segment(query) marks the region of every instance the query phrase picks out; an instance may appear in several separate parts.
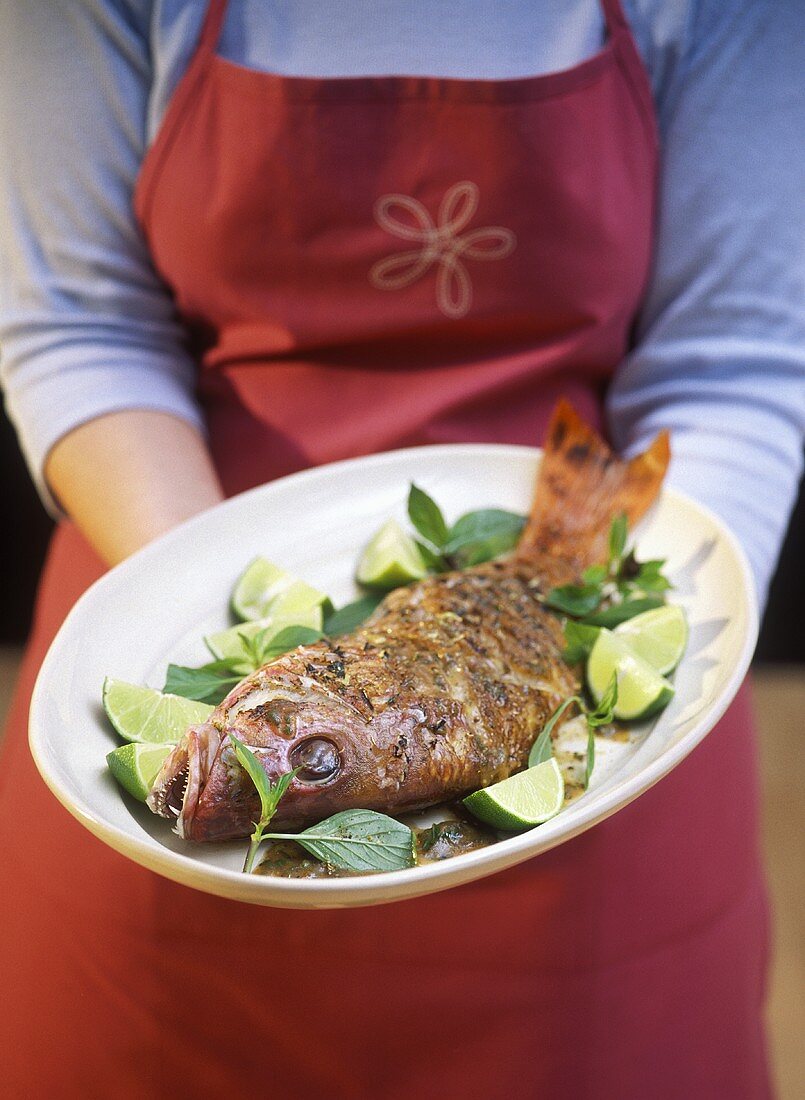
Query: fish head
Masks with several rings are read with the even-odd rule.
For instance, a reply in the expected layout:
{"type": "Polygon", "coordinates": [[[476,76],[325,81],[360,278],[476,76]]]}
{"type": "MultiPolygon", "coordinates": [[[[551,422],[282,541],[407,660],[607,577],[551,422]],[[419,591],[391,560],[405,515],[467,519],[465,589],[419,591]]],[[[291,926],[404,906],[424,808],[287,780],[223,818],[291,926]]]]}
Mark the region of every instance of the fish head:
{"type": "Polygon", "coordinates": [[[305,826],[346,808],[383,806],[388,788],[397,789],[405,776],[406,758],[399,745],[405,746],[417,716],[392,710],[378,717],[359,697],[343,697],[300,669],[280,663],[257,671],[235,688],[203,724],[191,727],[163,765],[147,802],[156,814],[173,819],[180,835],[187,840],[207,841],[249,835],[261,812],[258,792],[236,755],[232,734],[248,747],[273,783],[287,772],[296,771],[271,823],[276,829],[305,826]]]}

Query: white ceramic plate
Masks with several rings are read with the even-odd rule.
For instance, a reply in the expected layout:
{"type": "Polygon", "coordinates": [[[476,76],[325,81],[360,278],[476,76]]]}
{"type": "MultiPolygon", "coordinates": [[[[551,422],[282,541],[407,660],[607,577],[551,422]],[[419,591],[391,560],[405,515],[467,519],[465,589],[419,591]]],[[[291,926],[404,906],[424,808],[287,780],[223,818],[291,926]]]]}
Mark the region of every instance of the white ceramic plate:
{"type": "Polygon", "coordinates": [[[200,664],[208,659],[202,637],[227,625],[227,606],[233,583],[249,560],[261,553],[327,592],[338,605],[356,596],[352,578],[359,551],[381,523],[392,514],[403,520],[408,483],[413,479],[441,502],[450,520],[475,507],[496,506],[527,512],[540,457],[536,449],[493,445],[446,445],[398,451],[310,470],[247,492],[188,522],[142,550],[98,581],[76,604],[50,648],[36,684],[30,717],[30,743],[38,768],[55,795],[97,837],[131,859],[185,885],[243,901],[289,908],[335,907],[373,904],[432,892],[476,879],[533,857],[587,829],[629,803],[677,765],[718,721],[744,678],[756,640],[757,616],[749,568],[734,538],[713,515],[676,492],[666,491],[637,531],[641,558],[665,557],[675,588],[673,598],[685,606],[691,627],[689,648],[676,674],[676,696],[658,720],[635,730],[628,742],[599,741],[591,788],[545,825],[482,849],[438,863],[397,872],[328,880],[290,880],[241,874],[245,842],[205,845],[182,842],[168,824],[121,792],[105,768],[105,754],[118,743],[101,710],[101,687],[105,675],[161,688],[167,663],[200,664]]]}

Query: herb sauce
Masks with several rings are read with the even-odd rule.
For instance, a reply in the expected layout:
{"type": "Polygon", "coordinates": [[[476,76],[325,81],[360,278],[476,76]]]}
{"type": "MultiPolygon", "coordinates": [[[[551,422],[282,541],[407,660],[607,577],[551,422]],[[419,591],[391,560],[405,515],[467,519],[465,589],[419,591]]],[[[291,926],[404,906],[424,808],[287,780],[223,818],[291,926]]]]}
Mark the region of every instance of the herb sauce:
{"type": "MultiPolygon", "coordinates": [[[[462,816],[441,820],[426,828],[412,828],[415,838],[416,866],[436,862],[490,845],[500,838],[498,834],[480,823],[462,816]]],[[[315,879],[348,877],[356,873],[331,866],[314,858],[292,841],[275,841],[267,843],[262,860],[255,869],[255,873],[277,877],[315,879]]],[[[454,813],[461,813],[457,806],[454,813]]]]}

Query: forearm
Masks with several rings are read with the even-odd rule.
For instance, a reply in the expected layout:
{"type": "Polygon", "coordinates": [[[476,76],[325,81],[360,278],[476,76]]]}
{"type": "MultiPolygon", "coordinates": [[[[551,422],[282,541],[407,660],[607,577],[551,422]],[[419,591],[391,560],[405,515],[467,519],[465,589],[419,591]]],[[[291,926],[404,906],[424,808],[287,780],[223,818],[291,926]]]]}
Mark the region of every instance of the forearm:
{"type": "Polygon", "coordinates": [[[805,418],[805,230],[802,197],[805,186],[805,147],[798,79],[805,63],[800,5],[758,0],[701,0],[694,5],[689,40],[671,69],[659,102],[663,149],[652,272],[636,331],[636,345],[620,368],[608,397],[609,421],[615,443],[638,451],[658,428],[670,428],[673,459],[668,480],[715,510],[737,534],[752,564],[761,604],[778,554],[801,471],[805,418]]]}
{"type": "Polygon", "coordinates": [[[206,445],[197,429],[182,419],[157,411],[132,409],[103,415],[74,429],[53,447],[46,462],[45,475],[54,496],[100,556],[112,566],[148,542],[193,515],[220,501],[224,497],[206,445]]]}

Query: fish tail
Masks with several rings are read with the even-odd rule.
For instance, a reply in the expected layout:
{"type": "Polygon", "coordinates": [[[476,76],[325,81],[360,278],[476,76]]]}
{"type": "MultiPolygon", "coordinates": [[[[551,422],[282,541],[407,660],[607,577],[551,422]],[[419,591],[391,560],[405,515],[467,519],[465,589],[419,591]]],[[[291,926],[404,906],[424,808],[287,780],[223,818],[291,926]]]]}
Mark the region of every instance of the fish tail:
{"type": "Polygon", "coordinates": [[[581,567],[607,561],[609,533],[613,517],[625,512],[631,530],[657,497],[670,460],[669,436],[667,431],[661,432],[646,451],[630,460],[619,459],[596,432],[583,422],[566,400],[561,400],[552,415],[532,509],[517,550],[517,557],[526,559],[546,553],[581,567]]]}

